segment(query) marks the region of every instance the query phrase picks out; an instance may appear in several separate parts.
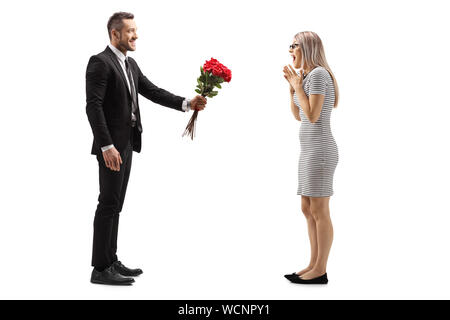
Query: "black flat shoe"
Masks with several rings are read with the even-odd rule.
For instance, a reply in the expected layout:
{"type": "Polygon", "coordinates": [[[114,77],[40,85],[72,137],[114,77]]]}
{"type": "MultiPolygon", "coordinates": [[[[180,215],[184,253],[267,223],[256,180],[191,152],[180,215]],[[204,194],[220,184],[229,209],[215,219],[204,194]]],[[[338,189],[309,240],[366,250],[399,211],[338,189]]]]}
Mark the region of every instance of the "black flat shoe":
{"type": "Polygon", "coordinates": [[[291,274],[287,274],[283,276],[290,281],[293,281],[290,279],[297,278],[299,277],[296,272],[295,272],[291,274]]]}
{"type": "Polygon", "coordinates": [[[112,264],[113,269],[118,273],[123,276],[128,277],[136,277],[143,273],[144,272],[140,269],[132,269],[128,268],[121,263],[120,261],[117,261],[112,264]]]}
{"type": "Polygon", "coordinates": [[[324,275],[311,279],[306,280],[299,277],[290,279],[290,281],[294,283],[305,284],[327,284],[328,282],[327,273],[324,274],[324,275]]]}
{"type": "Polygon", "coordinates": [[[111,266],[106,269],[100,272],[95,269],[92,271],[91,278],[91,283],[109,285],[131,285],[134,281],[134,279],[130,278],[123,277],[123,276],[116,272],[112,266],[111,266]]]}

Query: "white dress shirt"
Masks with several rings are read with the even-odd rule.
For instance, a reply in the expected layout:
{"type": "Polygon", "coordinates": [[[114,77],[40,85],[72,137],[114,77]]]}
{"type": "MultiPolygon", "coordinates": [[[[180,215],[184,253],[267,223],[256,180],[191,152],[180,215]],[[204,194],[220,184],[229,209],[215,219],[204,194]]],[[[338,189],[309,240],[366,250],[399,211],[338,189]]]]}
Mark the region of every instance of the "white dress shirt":
{"type": "MultiPolygon", "coordinates": [[[[121,66],[127,82],[128,88],[131,95],[130,79],[128,79],[128,75],[126,69],[125,61],[127,57],[121,51],[111,44],[108,44],[108,47],[114,52],[118,59],[119,63],[121,66]]],[[[190,110],[190,107],[188,102],[190,102],[189,99],[184,99],[182,105],[182,110],[186,112],[190,110]]],[[[112,148],[114,146],[113,144],[101,147],[102,152],[112,148]]],[[[133,79],[131,79],[131,84],[134,85],[133,79]]],[[[136,94],[138,94],[137,91],[136,94]]],[[[133,119],[133,114],[132,117],[133,119]]]]}

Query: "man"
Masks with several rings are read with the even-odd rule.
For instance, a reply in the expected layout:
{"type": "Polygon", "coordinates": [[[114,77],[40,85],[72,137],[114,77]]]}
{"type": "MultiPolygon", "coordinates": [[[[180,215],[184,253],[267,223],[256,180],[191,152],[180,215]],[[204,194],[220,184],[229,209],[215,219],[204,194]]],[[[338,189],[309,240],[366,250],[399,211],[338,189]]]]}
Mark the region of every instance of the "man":
{"type": "Polygon", "coordinates": [[[196,96],[191,100],[178,96],[156,86],[143,75],[135,60],[127,56],[127,51],[136,51],[137,31],[133,13],[119,12],[110,17],[107,25],[110,43],[103,52],[91,57],[88,64],[86,74],[86,112],[93,132],[94,138],[91,153],[97,156],[99,171],[100,192],[94,222],[92,267],[91,283],[114,285],[131,285],[134,281],[133,277],[142,273],[142,269],[131,269],[124,266],[118,259],[116,254],[119,217],[124,201],[132,160],[133,151],[140,152],[142,127],[139,109],[138,93],[154,102],[180,111],[201,110],[205,109],[206,99],[201,96],[196,96]]]}

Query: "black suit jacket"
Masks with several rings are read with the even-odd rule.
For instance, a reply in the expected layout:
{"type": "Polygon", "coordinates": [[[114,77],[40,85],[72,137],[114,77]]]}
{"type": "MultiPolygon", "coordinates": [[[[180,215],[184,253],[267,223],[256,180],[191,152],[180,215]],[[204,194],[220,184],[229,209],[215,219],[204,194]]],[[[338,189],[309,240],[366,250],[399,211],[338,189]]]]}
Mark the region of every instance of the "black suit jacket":
{"type": "MultiPolygon", "coordinates": [[[[133,129],[133,150],[137,152],[141,151],[141,139],[142,127],[138,101],[136,116],[137,122],[135,127],[131,127],[131,118],[132,100],[125,76],[117,57],[108,45],[104,51],[91,57],[88,64],[86,74],[86,111],[94,137],[91,154],[102,155],[101,147],[113,144],[121,154],[126,146],[133,129]]],[[[135,60],[129,57],[129,63],[133,77],[136,92],[156,103],[181,111],[184,98],[173,94],[156,86],[143,75],[135,60]]]]}

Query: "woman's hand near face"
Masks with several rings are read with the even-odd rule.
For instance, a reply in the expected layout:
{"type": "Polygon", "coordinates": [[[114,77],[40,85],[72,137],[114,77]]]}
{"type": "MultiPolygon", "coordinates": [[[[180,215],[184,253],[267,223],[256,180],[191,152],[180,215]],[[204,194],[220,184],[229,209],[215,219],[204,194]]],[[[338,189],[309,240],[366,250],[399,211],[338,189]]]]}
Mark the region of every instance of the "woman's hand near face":
{"type": "MultiPolygon", "coordinates": [[[[288,70],[286,66],[284,69],[285,74],[284,77],[288,80],[290,93],[291,99],[291,110],[293,115],[296,120],[301,121],[301,120],[298,107],[295,105],[293,96],[295,92],[295,88],[288,79],[288,75],[286,74],[289,69],[288,70]]],[[[300,82],[300,87],[302,84],[302,82],[300,82]]]]}
{"type": "Polygon", "coordinates": [[[287,80],[292,88],[291,91],[292,93],[292,89],[295,90],[293,91],[303,89],[302,85],[303,83],[303,70],[300,70],[300,75],[297,74],[294,69],[290,64],[289,66],[285,66],[283,69],[285,79],[287,80]]]}

